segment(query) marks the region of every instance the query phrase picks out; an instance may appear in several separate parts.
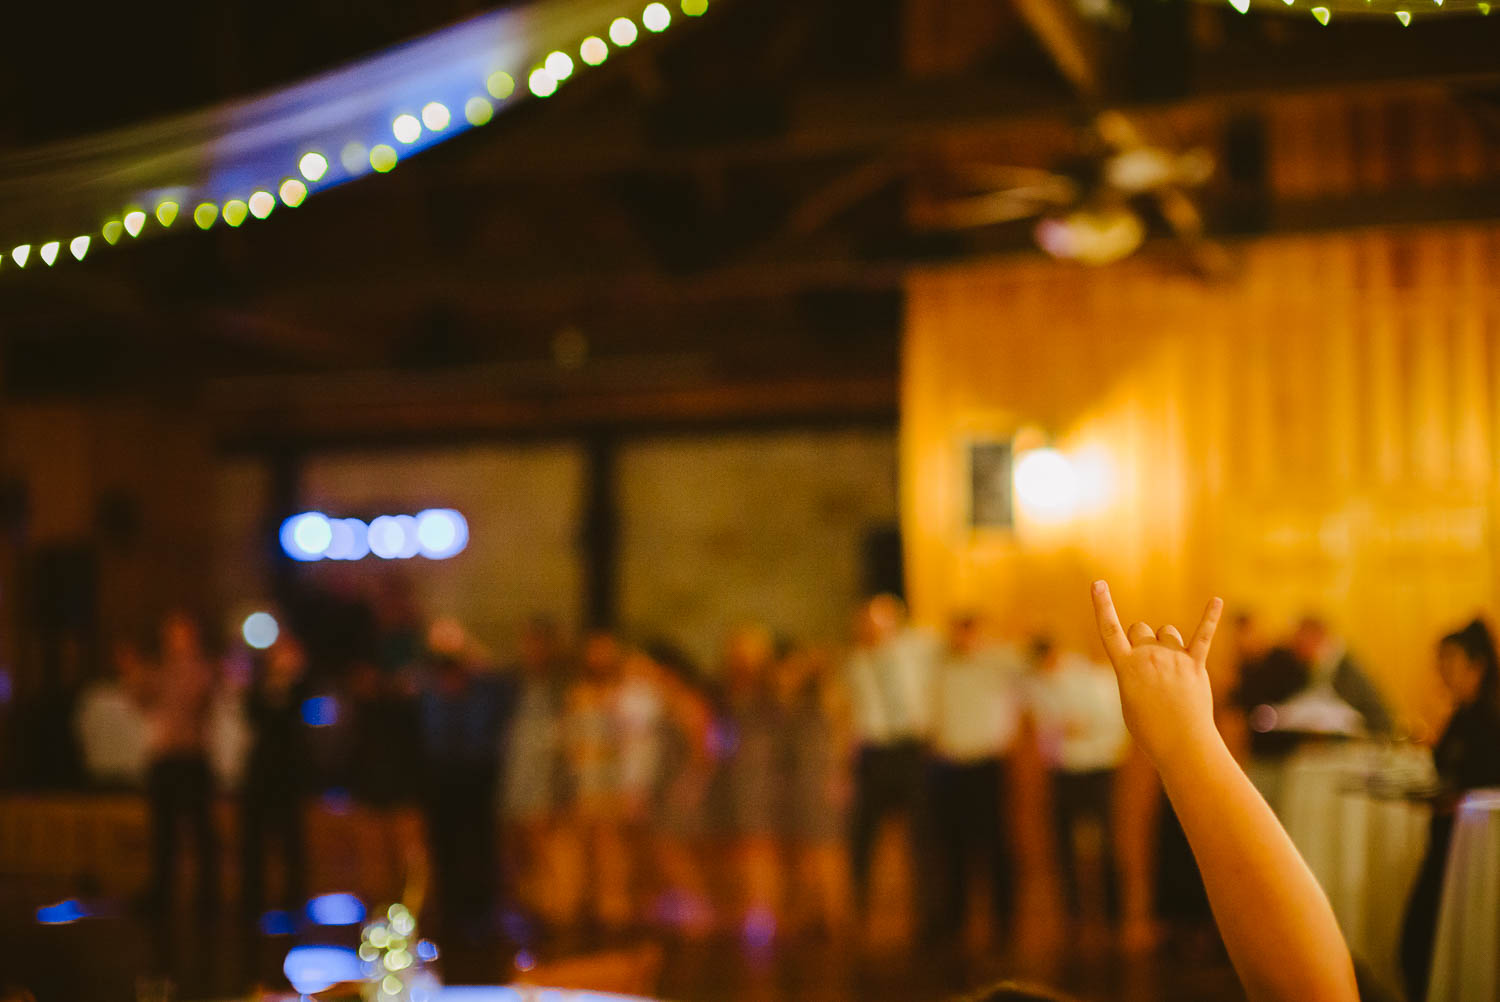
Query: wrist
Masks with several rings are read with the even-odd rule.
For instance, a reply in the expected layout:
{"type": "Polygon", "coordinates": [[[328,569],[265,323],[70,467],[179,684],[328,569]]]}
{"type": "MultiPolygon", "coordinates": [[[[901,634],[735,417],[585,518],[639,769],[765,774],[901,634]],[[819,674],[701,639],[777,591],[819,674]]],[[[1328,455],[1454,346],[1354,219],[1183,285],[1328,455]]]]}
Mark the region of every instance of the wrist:
{"type": "Polygon", "coordinates": [[[1217,729],[1210,725],[1206,727],[1186,729],[1179,733],[1176,740],[1168,747],[1160,749],[1151,754],[1152,761],[1163,781],[1169,787],[1178,783],[1193,783],[1207,776],[1222,775],[1225,768],[1239,769],[1217,729]]]}

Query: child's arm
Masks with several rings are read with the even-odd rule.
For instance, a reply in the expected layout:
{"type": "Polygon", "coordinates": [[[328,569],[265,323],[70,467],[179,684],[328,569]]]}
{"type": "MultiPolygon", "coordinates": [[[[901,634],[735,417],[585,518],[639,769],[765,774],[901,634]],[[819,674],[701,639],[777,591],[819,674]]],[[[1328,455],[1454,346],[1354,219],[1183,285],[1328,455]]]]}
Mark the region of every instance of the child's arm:
{"type": "Polygon", "coordinates": [[[1155,631],[1142,622],[1122,630],[1105,582],[1093,584],[1093,600],[1101,637],[1118,676],[1125,718],[1130,731],[1157,769],[1196,858],[1219,930],[1251,1002],[1358,1002],[1351,957],[1325,896],[1272,812],[1233,759],[1215,727],[1206,658],[1222,609],[1222,600],[1212,599],[1190,644],[1170,625],[1155,631]]]}

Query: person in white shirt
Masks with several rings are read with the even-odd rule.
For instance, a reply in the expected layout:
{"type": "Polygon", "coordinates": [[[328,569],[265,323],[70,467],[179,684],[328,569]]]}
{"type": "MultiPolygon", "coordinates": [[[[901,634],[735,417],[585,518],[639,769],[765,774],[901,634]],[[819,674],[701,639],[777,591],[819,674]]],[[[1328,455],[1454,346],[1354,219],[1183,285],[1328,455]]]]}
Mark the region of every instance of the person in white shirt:
{"type": "Polygon", "coordinates": [[[989,883],[991,908],[998,928],[1003,928],[1011,913],[1014,881],[1009,827],[1003,816],[1008,774],[1008,759],[1020,729],[1021,714],[1019,685],[1023,670],[1020,654],[1012,648],[986,643],[979,618],[965,614],[953,619],[948,644],[936,666],[930,778],[935,862],[939,862],[935,935],[948,939],[962,932],[968,915],[969,889],[977,869],[989,883]]]}
{"type": "Polygon", "coordinates": [[[1082,912],[1079,880],[1080,838],[1091,825],[1099,832],[1105,909],[1112,919],[1118,911],[1112,827],[1112,803],[1115,772],[1127,752],[1128,738],[1116,677],[1110,667],[1077,654],[1059,652],[1047,638],[1035,641],[1032,654],[1036,669],[1029,687],[1030,710],[1042,754],[1050,769],[1055,831],[1068,909],[1075,918],[1082,912]]]}
{"type": "MultiPolygon", "coordinates": [[[[893,814],[904,814],[914,821],[924,819],[925,761],[931,718],[931,685],[936,646],[929,637],[906,627],[904,605],[892,595],[879,595],[865,603],[856,620],[856,645],[844,667],[857,752],[851,838],[851,866],[857,905],[862,915],[866,912],[871,857],[882,822],[893,814]]],[[[916,824],[912,824],[913,878],[922,884],[920,834],[916,824]]]]}
{"type": "Polygon", "coordinates": [[[116,672],[90,685],[80,699],[73,722],[90,780],[103,788],[140,788],[144,783],[148,762],[148,723],[141,699],[142,680],[148,670],[142,657],[131,644],[121,643],[116,646],[114,661],[116,672]]]}

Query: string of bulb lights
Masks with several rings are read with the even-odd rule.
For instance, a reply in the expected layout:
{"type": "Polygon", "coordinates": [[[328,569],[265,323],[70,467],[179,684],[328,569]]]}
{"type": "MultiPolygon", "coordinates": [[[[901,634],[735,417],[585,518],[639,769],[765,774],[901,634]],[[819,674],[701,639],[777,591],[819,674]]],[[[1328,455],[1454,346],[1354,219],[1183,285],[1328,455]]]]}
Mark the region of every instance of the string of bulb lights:
{"type": "MultiPolygon", "coordinates": [[[[1423,18],[1436,14],[1476,14],[1487,17],[1492,11],[1492,0],[1315,0],[1313,5],[1305,7],[1308,13],[1322,25],[1328,26],[1337,18],[1353,17],[1367,20],[1372,17],[1394,17],[1401,26],[1409,27],[1414,18],[1423,18]]],[[[1303,9],[1298,0],[1262,0],[1256,5],[1259,10],[1275,12],[1290,12],[1303,9]]],[[[1249,14],[1253,0],[1228,0],[1229,5],[1242,14],[1249,14]]]]}
{"type": "MultiPolygon", "coordinates": [[[[646,34],[662,34],[674,23],[672,10],[658,0],[645,6],[637,17],[618,15],[568,48],[554,48],[526,71],[517,72],[498,55],[464,53],[456,59],[453,32],[495,28],[482,22],[507,15],[490,15],[400,48],[413,51],[427,43],[431,59],[446,58],[448,66],[485,67],[460,86],[470,93],[454,100],[443,93],[387,117],[389,132],[368,143],[344,122],[345,140],[329,142],[326,127],[324,142],[300,141],[284,166],[259,182],[241,182],[238,191],[214,192],[213,188],[246,172],[232,163],[208,183],[168,185],[155,189],[159,194],[138,197],[110,214],[96,232],[83,232],[69,239],[34,240],[0,248],[0,271],[25,269],[37,261],[50,268],[69,257],[81,263],[97,245],[96,236],[111,247],[149,235],[151,230],[170,231],[185,214],[196,228],[207,232],[221,222],[234,229],[251,220],[266,220],[278,207],[295,208],[316,192],[370,172],[389,173],[405,158],[470,128],[488,125],[500,108],[522,97],[549,98],[583,67],[596,67],[607,61],[613,49],[628,49],[646,34]]],[[[256,142],[265,144],[266,125],[253,121],[234,130],[227,125],[205,145],[230,150],[256,142]]],[[[283,116],[322,124],[333,112],[318,107],[311,113],[293,108],[283,116]]],[[[694,19],[706,13],[709,0],[677,0],[683,16],[694,19]]],[[[234,110],[243,121],[260,105],[277,102],[278,94],[234,110]]],[[[359,66],[335,72],[347,89],[359,66]]],[[[420,67],[428,77],[440,80],[441,68],[420,67]]],[[[323,103],[335,109],[346,106],[330,94],[323,103]]],[[[442,90],[456,90],[450,79],[442,79],[442,90]]],[[[406,52],[388,58],[410,58],[406,52]]]]}

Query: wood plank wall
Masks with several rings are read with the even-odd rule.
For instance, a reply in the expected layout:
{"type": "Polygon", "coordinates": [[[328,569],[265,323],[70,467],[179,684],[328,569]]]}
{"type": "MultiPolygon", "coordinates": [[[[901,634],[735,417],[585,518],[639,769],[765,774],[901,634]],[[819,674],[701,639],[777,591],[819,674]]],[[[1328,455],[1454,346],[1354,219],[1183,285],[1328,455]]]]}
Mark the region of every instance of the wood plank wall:
{"type": "Polygon", "coordinates": [[[1085,582],[1109,574],[1130,618],[1192,620],[1211,589],[1282,629],[1304,610],[1322,611],[1344,632],[1413,726],[1435,727],[1444,710],[1431,662],[1435,638],[1480,611],[1494,613],[1499,569],[1496,444],[1500,433],[1500,228],[1492,225],[1273,239],[1242,247],[1234,279],[1207,285],[1147,256],[1095,271],[1038,260],[918,274],[910,280],[902,394],[902,499],[911,597],[917,617],[936,624],[957,608],[982,608],[1010,633],[1050,630],[1072,645],[1091,646],[1085,582]],[[1087,498],[1064,525],[1020,524],[1012,534],[965,529],[963,441],[1007,432],[1022,424],[1040,424],[1079,462],[1087,498]]]}

